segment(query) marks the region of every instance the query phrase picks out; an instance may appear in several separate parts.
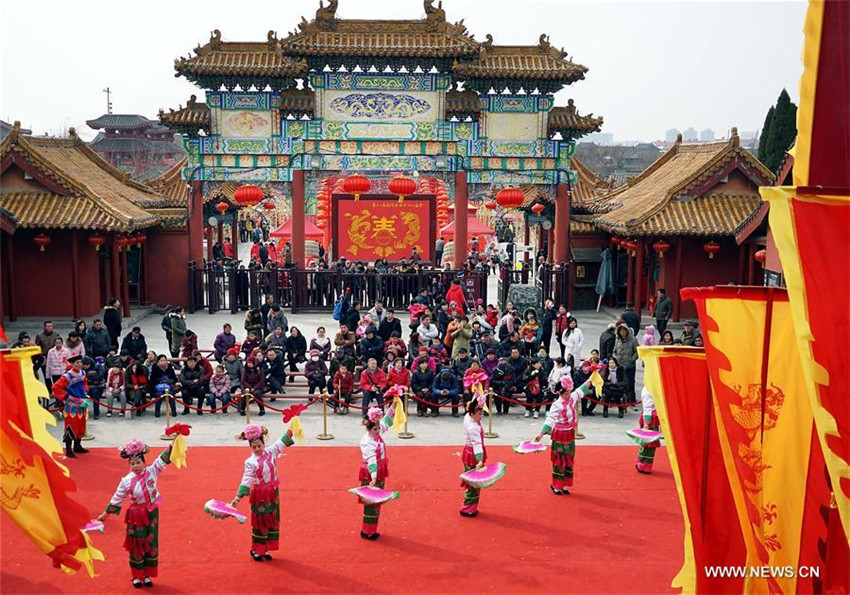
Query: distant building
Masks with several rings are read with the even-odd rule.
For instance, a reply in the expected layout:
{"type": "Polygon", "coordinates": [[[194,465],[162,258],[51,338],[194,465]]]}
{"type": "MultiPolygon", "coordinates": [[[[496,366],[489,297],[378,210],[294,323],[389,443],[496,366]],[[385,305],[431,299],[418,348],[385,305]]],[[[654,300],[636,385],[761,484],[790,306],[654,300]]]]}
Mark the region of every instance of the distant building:
{"type": "Polygon", "coordinates": [[[690,127],[684,131],[683,131],[682,135],[684,141],[689,142],[698,141],[698,132],[692,127],[690,127]]]}
{"type": "Polygon", "coordinates": [[[130,174],[134,180],[148,180],[161,175],[185,155],[182,143],[170,129],[141,115],[131,114],[105,114],[96,119],[87,121],[88,126],[100,132],[88,146],[115,167],[130,174]]]}
{"type": "Polygon", "coordinates": [[[580,142],[588,142],[595,143],[599,145],[610,145],[614,143],[614,135],[611,133],[603,133],[594,133],[590,134],[583,138],[580,142]]]}
{"type": "MultiPolygon", "coordinates": [[[[0,141],[6,138],[6,137],[12,129],[13,125],[1,120],[0,121],[0,141]]],[[[21,134],[30,135],[33,133],[30,129],[25,129],[21,128],[20,131],[21,134]]]]}
{"type": "Polygon", "coordinates": [[[699,140],[702,142],[710,142],[715,140],[715,132],[711,129],[705,129],[699,132],[699,140]]]}
{"type": "Polygon", "coordinates": [[[666,131],[665,136],[665,141],[670,144],[675,143],[679,134],[679,129],[673,128],[666,131]]]}
{"type": "Polygon", "coordinates": [[[630,177],[640,174],[662,154],[661,149],[650,143],[639,143],[632,146],[605,146],[592,143],[584,143],[577,145],[576,155],[586,167],[603,180],[611,182],[616,186],[624,183],[630,177]]]}

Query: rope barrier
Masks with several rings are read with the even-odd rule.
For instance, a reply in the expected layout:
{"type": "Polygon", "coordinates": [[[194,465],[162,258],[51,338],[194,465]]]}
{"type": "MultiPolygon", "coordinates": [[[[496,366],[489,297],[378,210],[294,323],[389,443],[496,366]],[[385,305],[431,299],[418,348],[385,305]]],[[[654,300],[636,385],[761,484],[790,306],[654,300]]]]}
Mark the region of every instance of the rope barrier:
{"type": "MultiPolygon", "coordinates": [[[[463,400],[462,395],[458,395],[458,404],[441,404],[428,401],[416,395],[416,393],[411,392],[410,397],[419,402],[431,407],[447,408],[450,407],[461,407],[463,404],[463,400]]],[[[451,398],[449,397],[443,397],[446,398],[451,398]]]]}
{"type": "MultiPolygon", "coordinates": [[[[251,399],[264,407],[276,412],[280,413],[284,413],[286,411],[283,409],[279,409],[268,404],[264,402],[259,398],[251,393],[251,399]]],[[[321,400],[322,396],[320,393],[316,398],[308,401],[305,407],[309,407],[321,400]]]]}
{"type": "MultiPolygon", "coordinates": [[[[163,399],[166,395],[162,395],[138,407],[129,407],[111,406],[98,399],[92,399],[93,401],[97,401],[99,407],[104,407],[104,408],[116,411],[128,412],[143,410],[159,401],[163,399]]],[[[65,406],[63,405],[55,409],[47,409],[48,412],[60,412],[64,410],[65,406]]],[[[175,399],[174,395],[170,395],[175,399]]]]}

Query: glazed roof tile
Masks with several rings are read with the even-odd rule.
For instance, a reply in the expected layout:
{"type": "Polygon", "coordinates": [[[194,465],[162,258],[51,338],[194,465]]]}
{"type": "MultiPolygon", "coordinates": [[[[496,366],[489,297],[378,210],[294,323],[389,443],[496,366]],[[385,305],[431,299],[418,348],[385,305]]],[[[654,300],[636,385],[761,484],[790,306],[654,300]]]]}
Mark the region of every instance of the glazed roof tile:
{"type": "Polygon", "coordinates": [[[572,99],[569,99],[566,107],[555,107],[549,112],[548,119],[548,133],[551,136],[558,132],[574,137],[587,133],[600,131],[603,123],[603,117],[593,117],[592,113],[584,116],[579,115],[572,99]]]}
{"type": "Polygon", "coordinates": [[[492,37],[488,35],[488,41],[481,44],[481,50],[475,59],[458,63],[452,68],[455,74],[469,78],[532,79],[558,80],[567,84],[583,79],[588,68],[567,59],[566,53],[550,46],[546,36],[542,35],[539,44],[535,46],[504,46],[492,44],[492,37]]]}

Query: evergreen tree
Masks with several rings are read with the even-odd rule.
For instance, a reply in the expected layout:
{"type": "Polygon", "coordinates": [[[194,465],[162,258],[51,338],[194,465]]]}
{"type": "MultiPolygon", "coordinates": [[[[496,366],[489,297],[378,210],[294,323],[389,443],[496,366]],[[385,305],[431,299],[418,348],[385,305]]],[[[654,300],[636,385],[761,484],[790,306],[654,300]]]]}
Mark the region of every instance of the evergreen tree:
{"type": "Polygon", "coordinates": [[[769,129],[774,116],[775,110],[774,106],[771,106],[768,111],[762,128],[759,140],[758,153],[757,158],[764,164],[766,157],[767,142],[769,129]]]}
{"type": "Polygon", "coordinates": [[[796,137],[796,114],[797,106],[791,101],[787,92],[784,88],[779,96],[770,124],[765,143],[764,157],[763,162],[767,168],[774,172],[778,170],[784,158],[785,153],[792,145],[796,137]]]}

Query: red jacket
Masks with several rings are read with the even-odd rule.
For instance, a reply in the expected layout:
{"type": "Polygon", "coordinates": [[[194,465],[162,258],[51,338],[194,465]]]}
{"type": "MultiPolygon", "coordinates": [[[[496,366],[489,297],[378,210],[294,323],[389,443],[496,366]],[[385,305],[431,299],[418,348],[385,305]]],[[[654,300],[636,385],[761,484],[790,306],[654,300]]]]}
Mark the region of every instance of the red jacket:
{"type": "Polygon", "coordinates": [[[343,375],[340,371],[337,371],[334,376],[332,383],[333,388],[335,392],[345,394],[351,394],[354,389],[354,378],[352,372],[347,372],[343,375]]]}
{"type": "Polygon", "coordinates": [[[450,306],[452,301],[456,302],[460,312],[465,313],[465,295],[462,288],[459,284],[452,284],[446,294],[446,300],[450,306]]]}
{"type": "Polygon", "coordinates": [[[498,310],[494,309],[489,309],[485,314],[485,320],[494,330],[498,326],[499,318],[499,314],[498,310]]]}
{"type": "Polygon", "coordinates": [[[376,391],[383,390],[387,383],[387,378],[384,372],[380,368],[376,368],[375,371],[371,371],[367,368],[361,372],[360,381],[360,388],[364,391],[376,391]]]}
{"type": "Polygon", "coordinates": [[[402,367],[399,372],[394,365],[389,371],[387,378],[387,386],[401,385],[409,388],[411,385],[411,380],[410,371],[406,368],[402,367]]]}

